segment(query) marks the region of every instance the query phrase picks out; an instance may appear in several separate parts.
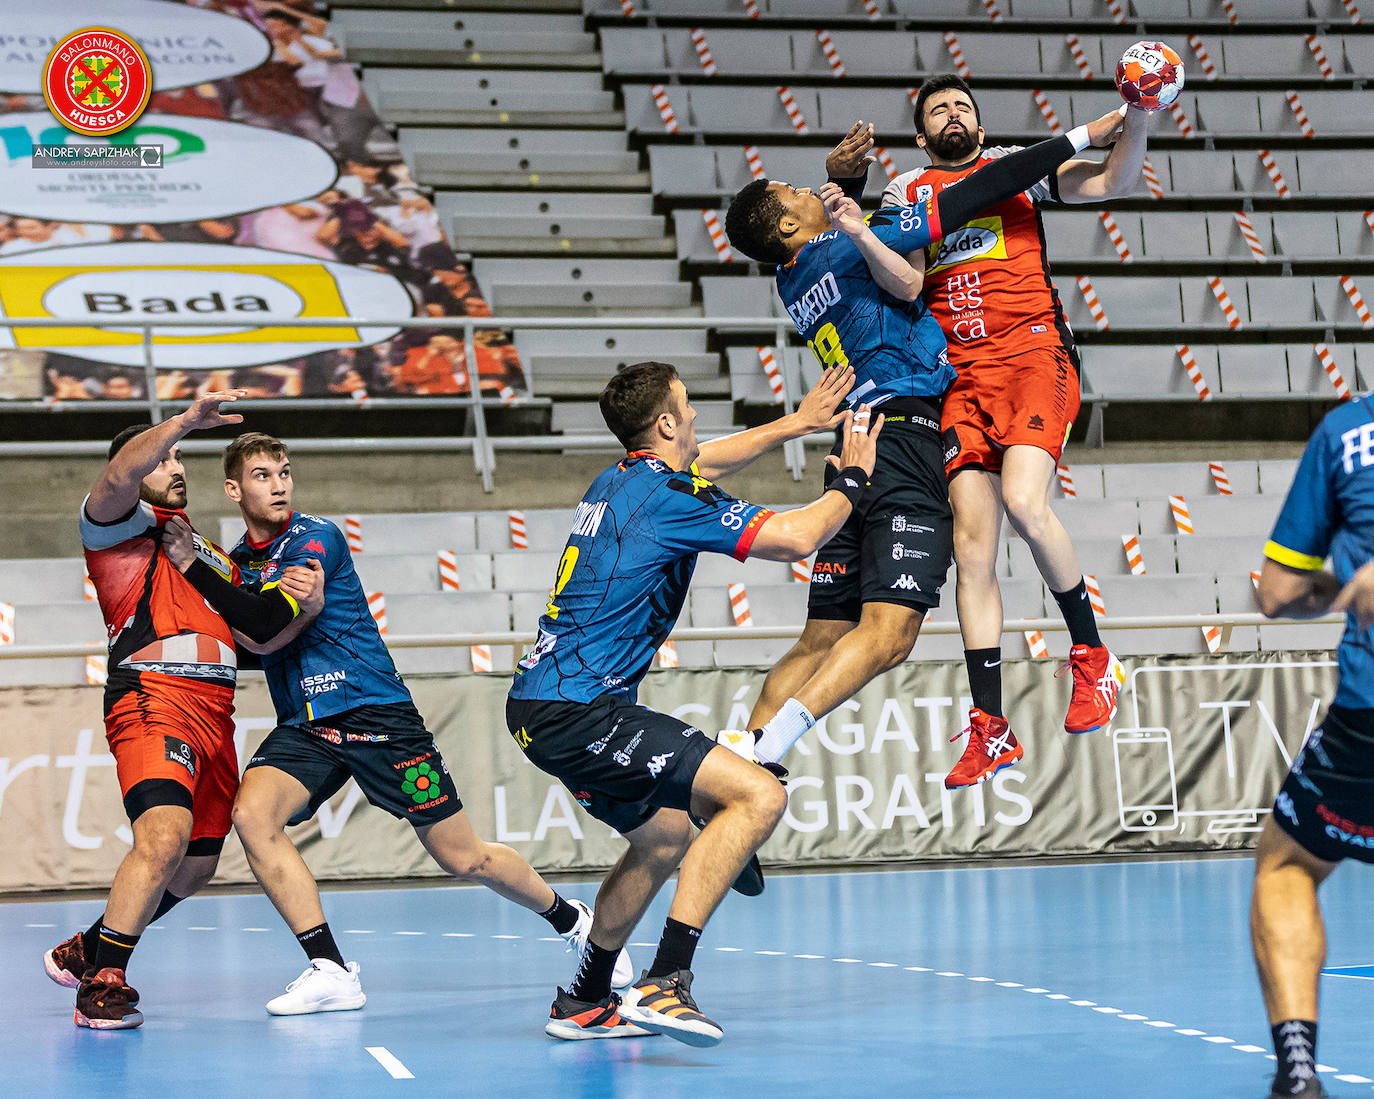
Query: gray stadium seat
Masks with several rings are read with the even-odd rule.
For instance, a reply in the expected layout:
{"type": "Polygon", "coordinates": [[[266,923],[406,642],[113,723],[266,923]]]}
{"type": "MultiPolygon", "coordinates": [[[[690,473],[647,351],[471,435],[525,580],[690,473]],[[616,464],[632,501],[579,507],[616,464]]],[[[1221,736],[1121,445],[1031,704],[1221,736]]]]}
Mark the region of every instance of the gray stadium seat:
{"type": "Polygon", "coordinates": [[[0,560],[0,602],[18,603],[21,598],[27,602],[63,602],[83,600],[83,578],[85,564],[83,558],[39,558],[28,559],[0,560]]]}
{"type": "Polygon", "coordinates": [[[755,587],[795,584],[800,590],[806,586],[791,578],[790,563],[753,558],[741,562],[729,556],[715,553],[703,553],[698,558],[692,581],[693,587],[723,587],[733,583],[745,583],[751,591],[755,587]]]}
{"type": "Polygon", "coordinates": [[[655,28],[606,26],[601,28],[599,36],[603,71],[611,75],[661,73],[672,68],[667,52],[664,31],[655,28]]]}
{"type": "Polygon", "coordinates": [[[510,595],[504,592],[470,592],[461,591],[418,594],[387,594],[386,605],[389,633],[400,635],[481,632],[502,632],[510,630],[510,595]]]}
{"type": "MultiPolygon", "coordinates": [[[[1154,499],[1161,489],[1188,497],[1218,494],[1207,463],[1200,461],[1183,462],[1115,462],[1104,465],[1103,470],[1107,499],[1123,498],[1154,499]]],[[[1258,491],[1256,462],[1227,460],[1224,465],[1233,493],[1252,494],[1258,491]]]]}
{"type": "MultiPolygon", "coordinates": [[[[437,549],[425,552],[386,554],[378,553],[364,553],[355,556],[354,565],[365,590],[396,594],[435,592],[439,590],[437,549]]],[[[491,590],[493,575],[491,558],[486,554],[456,554],[456,563],[461,591],[491,590]]]]}
{"type": "MultiPolygon", "coordinates": [[[[1253,78],[1259,75],[1276,78],[1289,77],[1318,78],[1321,74],[1313,55],[1301,35],[1234,35],[1215,35],[1213,42],[1208,43],[1210,56],[1221,72],[1230,77],[1253,78]]],[[[1328,56],[1334,65],[1339,62],[1339,51],[1328,48],[1328,56]]]]}
{"type": "MultiPolygon", "coordinates": [[[[1103,466],[1092,463],[1069,462],[1062,458],[1059,464],[1068,466],[1073,481],[1077,499],[1100,499],[1104,497],[1103,474],[1103,466]]],[[[1051,485],[1052,495],[1056,500],[1066,498],[1059,480],[1056,476],[1051,485]]]]}
{"type": "MultiPolygon", "coordinates": [[[[1083,363],[1084,392],[1102,396],[1196,396],[1194,387],[1173,346],[1141,345],[1089,346],[1080,349],[1083,363]]],[[[1215,385],[1217,374],[1215,348],[1194,346],[1192,350],[1209,388],[1215,385]]]]}
{"type": "Polygon", "coordinates": [[[1218,390],[1222,396],[1249,395],[1259,393],[1285,393],[1291,390],[1286,358],[1282,344],[1237,344],[1218,346],[1219,370],[1218,390]]]}
{"type": "MultiPolygon", "coordinates": [[[[1172,151],[1167,154],[1153,153],[1150,157],[1163,189],[1180,195],[1228,194],[1236,192],[1235,164],[1231,153],[1224,151],[1199,151],[1172,151]],[[1168,167],[1168,175],[1164,174],[1166,162],[1168,167]]],[[[1273,194],[1272,183],[1264,176],[1263,187],[1240,188],[1266,194],[1273,194]]],[[[1251,154],[1240,154],[1253,160],[1251,154]]],[[[1260,167],[1256,159],[1255,168],[1260,167]]]]}
{"type": "Polygon", "coordinates": [[[618,186],[639,174],[639,157],[625,148],[625,134],[610,130],[572,129],[445,128],[401,127],[397,135],[404,160],[411,166],[417,180],[428,185],[478,187],[512,183],[527,185],[536,177],[545,187],[564,181],[559,177],[573,177],[566,182],[584,183],[588,177],[616,177],[610,181],[618,186]]]}
{"type": "MultiPolygon", "coordinates": [[[[425,550],[451,549],[461,553],[477,551],[473,513],[391,513],[360,516],[364,552],[378,554],[405,554],[425,550]]],[[[342,530],[346,529],[344,515],[326,516],[342,530]]]]}
{"type": "MultiPolygon", "coordinates": [[[[1306,0],[1245,0],[1244,6],[1237,9],[1241,12],[1242,25],[1251,22],[1300,22],[1310,18],[1306,0]]],[[[1189,0],[1192,19],[1222,22],[1227,21],[1227,14],[1219,0],[1189,0]]]]}
{"type": "MultiPolygon", "coordinates": [[[[1108,616],[1133,617],[1216,613],[1215,588],[1211,576],[1142,576],[1098,578],[1108,616]]],[[[1200,628],[1170,628],[1165,629],[1114,629],[1104,632],[1105,643],[1118,655],[1132,654],[1151,655],[1162,652],[1193,653],[1207,651],[1200,628]]]]}
{"type": "MultiPolygon", "coordinates": [[[[918,39],[910,33],[888,30],[845,30],[831,29],[832,39],[849,76],[855,77],[884,76],[911,76],[916,83],[916,74],[933,69],[938,71],[944,60],[939,54],[932,58],[918,50],[918,39]]],[[[792,37],[799,50],[804,46],[809,50],[810,72],[822,76],[829,75],[830,70],[814,35],[809,32],[794,32],[792,37]]],[[[896,135],[888,134],[886,138],[890,140],[896,135]]]]}
{"type": "Polygon", "coordinates": [[[656,315],[691,312],[691,284],[679,281],[677,264],[670,260],[636,259],[519,259],[481,258],[473,270],[495,313],[506,316],[516,311],[537,314],[648,310],[656,315]]]}
{"type": "MultiPolygon", "coordinates": [[[[1235,262],[1257,262],[1242,232],[1234,214],[1229,212],[1210,212],[1206,217],[1210,253],[1212,257],[1235,262]]],[[[1272,227],[1268,215],[1257,213],[1248,215],[1266,259],[1271,259],[1276,255],[1272,227]]]]}
{"type": "Polygon", "coordinates": [[[1139,513],[1135,499],[1126,500],[1062,499],[1054,502],[1054,511],[1073,539],[1099,539],[1139,532],[1139,513]]]}
{"type": "MultiPolygon", "coordinates": [[[[756,347],[728,347],[726,353],[730,376],[731,398],[754,403],[774,404],[775,400],[756,347]]],[[[816,361],[810,349],[788,346],[779,362],[793,400],[798,400],[808,387],[807,380],[814,374],[816,361]]]]}
{"type": "MultiPolygon", "coordinates": [[[[1326,373],[1312,344],[1291,344],[1286,347],[1292,392],[1307,394],[1326,400],[1335,398],[1337,394],[1333,382],[1326,373]]],[[[1328,347],[1348,387],[1353,390],[1359,386],[1353,345],[1330,343],[1328,347]]]]}
{"type": "MultiPolygon", "coordinates": [[[[1316,304],[1320,312],[1320,319],[1332,324],[1357,325],[1363,324],[1337,276],[1320,276],[1312,280],[1316,297],[1316,304]]],[[[1368,306],[1374,299],[1374,277],[1364,274],[1352,278],[1368,306]]]]}
{"type": "Polygon", "coordinates": [[[1343,624],[1302,623],[1282,624],[1263,624],[1258,627],[1259,647],[1265,651],[1289,651],[1314,650],[1329,653],[1337,647],[1343,634],[1343,624]]]}
{"type": "MultiPolygon", "coordinates": [[[[1034,36],[1013,32],[980,32],[959,34],[959,44],[975,80],[980,76],[1038,75],[1042,72],[1039,43],[1034,36]]],[[[978,91],[979,105],[989,118],[997,118],[982,101],[986,92],[978,91]]]]}
{"type": "Polygon", "coordinates": [[[340,10],[331,15],[330,32],[351,61],[418,64],[451,63],[452,57],[478,53],[489,64],[504,60],[530,64],[567,63],[570,57],[548,57],[560,54],[578,58],[596,51],[595,37],[584,32],[581,17],[569,15],[464,12],[460,17],[441,12],[340,10]]]}
{"type": "MultiPolygon", "coordinates": [[[[1317,195],[1367,196],[1369,192],[1369,181],[1374,172],[1374,153],[1367,149],[1333,150],[1305,150],[1287,156],[1296,159],[1296,166],[1291,174],[1287,168],[1283,168],[1289,187],[1304,194],[1317,195]]],[[[1274,155],[1282,167],[1285,156],[1275,151],[1274,155]]]]}
{"type": "MultiPolygon", "coordinates": [[[[1281,502],[1267,495],[1243,495],[1228,496],[1200,496],[1186,498],[1194,529],[1198,535],[1213,536],[1253,536],[1264,539],[1271,530],[1281,502]]],[[[1168,501],[1162,497],[1157,508],[1165,515],[1169,514],[1168,501]]],[[[1146,513],[1147,501],[1141,501],[1142,516],[1146,513]]]]}
{"type": "MultiPolygon", "coordinates": [[[[1300,92],[1300,100],[1312,127],[1318,136],[1345,135],[1365,135],[1374,131],[1374,122],[1364,110],[1352,109],[1350,92],[1305,89],[1300,92]]],[[[1300,135],[1302,132],[1283,92],[1262,93],[1261,112],[1265,134],[1271,133],[1300,135]]]]}
{"type": "Polygon", "coordinates": [[[1270,459],[1258,461],[1259,492],[1265,495],[1286,495],[1292,482],[1298,463],[1297,459],[1270,459]]]}
{"type": "MultiPolygon", "coordinates": [[[[1236,175],[1240,183],[1240,191],[1269,198],[1276,195],[1276,189],[1257,151],[1238,151],[1233,154],[1236,175]]],[[[1273,161],[1291,192],[1298,192],[1302,190],[1299,177],[1299,153],[1280,149],[1270,150],[1273,161]]],[[[1314,154],[1305,149],[1301,155],[1304,159],[1314,154]]],[[[1321,184],[1317,183],[1312,190],[1321,191],[1321,184]]]]}
{"type": "MultiPolygon", "coordinates": [[[[685,89],[690,107],[690,124],[692,129],[705,132],[750,134],[761,133],[793,134],[794,128],[774,87],[745,87],[721,85],[693,85],[685,89]]],[[[824,131],[817,89],[795,86],[790,89],[797,107],[813,135],[824,131]]],[[[687,128],[687,120],[677,105],[678,89],[668,91],[681,126],[687,128]]],[[[654,119],[662,132],[662,124],[654,108],[654,119]]],[[[651,125],[644,128],[652,134],[655,128],[651,125]]],[[[627,110],[629,101],[627,88],[627,110]]]]}
{"type": "Polygon", "coordinates": [[[1337,224],[1339,240],[1339,251],[1342,256],[1359,256],[1367,258],[1374,255],[1374,231],[1368,223],[1364,211],[1337,211],[1334,215],[1337,224]]]}
{"type": "Polygon", "coordinates": [[[559,192],[523,193],[467,191],[446,191],[438,194],[435,204],[440,218],[451,228],[454,238],[470,245],[475,239],[525,237],[547,240],[570,239],[655,239],[664,236],[663,218],[653,213],[650,196],[637,194],[583,194],[559,192]]]}
{"type": "Polygon", "coordinates": [[[1209,246],[1208,225],[1209,215],[1199,212],[1163,212],[1149,211],[1141,214],[1144,255],[1152,260],[1166,262],[1171,260],[1202,259],[1216,253],[1215,248],[1209,246]]]}
{"type": "MultiPolygon", "coordinates": [[[[524,509],[528,550],[560,553],[567,542],[572,525],[573,509],[524,509]]],[[[476,512],[475,519],[478,546],[485,552],[499,553],[511,550],[509,516],[507,511],[484,512],[476,512]]],[[[551,575],[544,587],[552,583],[551,575]]]]}
{"type": "MultiPolygon", "coordinates": [[[[807,585],[793,582],[773,585],[751,584],[746,587],[753,624],[757,626],[802,626],[806,619],[807,585]]],[[[793,639],[751,640],[727,640],[715,641],[716,663],[723,665],[773,665],[793,646],[793,639]]],[[[692,626],[726,627],[734,624],[727,587],[694,584],[688,595],[692,626]]]]}
{"type": "Polygon", "coordinates": [[[83,600],[39,602],[27,601],[28,593],[20,598],[4,598],[14,606],[14,644],[19,645],[52,645],[100,643],[106,640],[106,628],[97,602],[83,600]]]}
{"type": "MultiPolygon", "coordinates": [[[[1172,331],[1178,328],[1183,320],[1179,292],[1179,279],[1169,278],[1094,276],[1091,282],[1112,328],[1146,327],[1156,331],[1172,331]]],[[[1067,317],[1072,327],[1091,330],[1095,323],[1075,279],[1067,273],[1056,273],[1053,278],[1067,317]]]]}
{"type": "Polygon", "coordinates": [[[562,548],[558,550],[512,550],[494,553],[491,558],[494,586],[497,591],[548,593],[555,582],[562,548]]]}
{"type": "MultiPolygon", "coordinates": [[[[1265,96],[1278,96],[1278,101],[1288,110],[1281,93],[1259,93],[1235,91],[1216,91],[1208,89],[1204,94],[1195,94],[1185,90],[1178,101],[1197,132],[1218,135],[1255,135],[1274,132],[1261,122],[1260,101],[1265,96]]],[[[1161,120],[1161,126],[1173,125],[1168,115],[1161,120]]],[[[1293,118],[1289,111],[1289,122],[1293,118]]]]}
{"type": "Polygon", "coordinates": [[[1258,571],[1262,562],[1264,537],[1249,535],[1195,535],[1176,538],[1179,570],[1184,573],[1209,574],[1215,576],[1235,575],[1247,578],[1249,569],[1258,571]]]}
{"type": "Polygon", "coordinates": [[[886,135],[906,135],[911,133],[911,107],[905,96],[898,94],[874,95],[871,89],[838,86],[817,88],[818,112],[815,116],[808,115],[812,133],[828,133],[841,134],[860,118],[873,123],[877,131],[886,135]]]}
{"type": "MultiPolygon", "coordinates": [[[[1350,71],[1361,76],[1374,75],[1374,41],[1363,35],[1344,35],[1341,39],[1344,55],[1350,71]]],[[[1336,62],[1330,43],[1332,39],[1328,39],[1327,52],[1334,66],[1336,62]]],[[[1349,18],[1342,10],[1340,18],[1349,18]]],[[[1339,0],[1334,0],[1335,5],[1339,5],[1339,0]]]]}
{"type": "Polygon", "coordinates": [[[765,277],[708,277],[701,278],[704,314],[708,316],[765,317],[772,315],[791,323],[777,294],[773,279],[765,277]]]}
{"type": "Polygon", "coordinates": [[[487,123],[542,124],[618,120],[613,93],[602,90],[600,72],[448,69],[367,68],[362,79],[372,105],[385,120],[395,123],[435,124],[487,123]]]}
{"type": "MultiPolygon", "coordinates": [[[[1079,260],[1119,260],[1118,254],[1095,210],[1073,211],[1050,208],[1042,213],[1046,240],[1051,255],[1056,262],[1074,263],[1079,260]]],[[[1124,212],[1114,214],[1114,219],[1126,241],[1127,246],[1137,260],[1144,257],[1145,251],[1142,243],[1141,218],[1138,214],[1124,212]]]]}
{"type": "Polygon", "coordinates": [[[1324,211],[1277,212],[1272,215],[1276,252],[1286,257],[1299,258],[1336,258],[1341,252],[1340,235],[1338,229],[1337,215],[1324,211]]]}
{"type": "Polygon", "coordinates": [[[1227,288],[1244,317],[1244,308],[1239,299],[1248,292],[1249,312],[1249,324],[1256,327],[1309,324],[1318,319],[1315,312],[1315,300],[1311,291],[1311,280],[1299,277],[1282,278],[1250,278],[1243,280],[1245,287],[1231,285],[1243,281],[1234,279],[1227,280],[1227,288]]]}

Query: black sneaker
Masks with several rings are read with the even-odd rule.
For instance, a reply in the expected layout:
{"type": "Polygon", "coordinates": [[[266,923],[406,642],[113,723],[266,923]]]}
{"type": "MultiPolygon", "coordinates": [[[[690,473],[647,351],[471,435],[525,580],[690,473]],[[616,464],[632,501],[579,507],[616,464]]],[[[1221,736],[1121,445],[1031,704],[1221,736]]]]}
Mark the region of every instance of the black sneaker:
{"type": "Polygon", "coordinates": [[[77,992],[73,1023],[79,1027],[104,1030],[109,1029],[127,1029],[139,1027],[144,1021],[144,1015],[137,1010],[138,994],[127,985],[124,970],[108,967],[97,971],[91,969],[84,974],[77,992]]]}
{"type": "Polygon", "coordinates": [[[1271,1089],[1270,1099],[1329,1099],[1329,1094],[1324,1088],[1321,1081],[1314,1076],[1305,1082],[1301,1090],[1297,1091],[1281,1091],[1275,1088],[1271,1089]]]}
{"type": "Polygon", "coordinates": [[[83,934],[79,932],[70,938],[45,952],[43,960],[45,971],[52,981],[65,987],[75,989],[80,986],[82,976],[88,967],[84,952],[83,934]]]}
{"type": "Polygon", "coordinates": [[[717,1045],[723,1037],[723,1029],[700,1011],[691,995],[692,971],[683,969],[661,977],[650,977],[646,971],[639,981],[628,989],[620,1013],[626,1019],[652,1033],[663,1034],[693,1047],[707,1047],[717,1045]]]}
{"type": "Polygon", "coordinates": [[[563,988],[559,987],[544,1031],[552,1037],[567,1040],[576,1040],[652,1036],[652,1032],[628,1021],[620,1014],[621,998],[613,992],[599,1002],[586,1002],[574,998],[563,988]]]}

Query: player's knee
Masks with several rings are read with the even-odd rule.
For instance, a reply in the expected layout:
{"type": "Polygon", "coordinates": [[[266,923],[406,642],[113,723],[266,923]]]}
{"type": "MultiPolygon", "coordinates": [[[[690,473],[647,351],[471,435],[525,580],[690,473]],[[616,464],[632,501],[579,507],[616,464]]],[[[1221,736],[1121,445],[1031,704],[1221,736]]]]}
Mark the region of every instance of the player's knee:
{"type": "Polygon", "coordinates": [[[770,833],[781,819],[787,807],[787,794],[781,783],[768,776],[768,781],[760,785],[760,792],[755,803],[762,821],[770,833]]]}
{"type": "Polygon", "coordinates": [[[184,898],[195,894],[208,885],[213,878],[217,869],[218,857],[216,856],[213,861],[209,861],[206,865],[199,866],[186,877],[184,881],[178,881],[176,893],[184,898]]]}
{"type": "Polygon", "coordinates": [[[274,826],[270,806],[253,797],[245,798],[241,796],[234,804],[232,812],[232,823],[244,846],[250,849],[270,839],[281,828],[274,826]]]}
{"type": "Polygon", "coordinates": [[[958,579],[962,581],[981,576],[994,574],[998,547],[998,541],[994,534],[990,539],[982,529],[969,529],[956,523],[953,540],[955,560],[958,566],[958,579]]]}
{"type": "Polygon", "coordinates": [[[459,851],[446,853],[444,861],[445,867],[453,878],[462,882],[482,882],[488,877],[492,861],[490,851],[485,843],[462,847],[459,851]]]}
{"type": "Polygon", "coordinates": [[[1014,528],[1023,539],[1032,542],[1040,541],[1052,521],[1052,511],[1043,490],[1037,489],[1029,490],[1007,485],[1004,489],[1003,500],[1008,518],[1014,528]]]}
{"type": "Polygon", "coordinates": [[[162,868],[175,868],[183,857],[189,837],[190,823],[188,818],[184,825],[180,822],[154,818],[144,815],[136,824],[134,831],[134,851],[150,863],[162,868]]]}

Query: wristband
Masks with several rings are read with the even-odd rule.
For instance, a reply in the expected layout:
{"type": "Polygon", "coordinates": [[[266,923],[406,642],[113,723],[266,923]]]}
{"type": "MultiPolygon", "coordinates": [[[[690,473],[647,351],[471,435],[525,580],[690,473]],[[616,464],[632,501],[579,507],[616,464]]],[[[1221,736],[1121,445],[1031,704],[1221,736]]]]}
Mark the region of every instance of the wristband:
{"type": "Polygon", "coordinates": [[[1087,148],[1091,143],[1088,128],[1085,124],[1074,128],[1067,133],[1067,137],[1071,143],[1075,152],[1080,152],[1087,148]]]}
{"type": "Polygon", "coordinates": [[[859,501],[868,487],[868,475],[860,466],[848,466],[838,472],[826,491],[837,491],[846,497],[852,507],[857,507],[859,501]]]}

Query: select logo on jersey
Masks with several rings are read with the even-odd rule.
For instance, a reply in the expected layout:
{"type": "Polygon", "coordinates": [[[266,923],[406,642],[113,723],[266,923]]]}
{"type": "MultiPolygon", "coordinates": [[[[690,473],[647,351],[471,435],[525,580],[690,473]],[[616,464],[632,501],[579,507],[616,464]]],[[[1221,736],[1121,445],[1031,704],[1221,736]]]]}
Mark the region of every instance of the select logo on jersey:
{"type": "Polygon", "coordinates": [[[965,226],[950,233],[927,249],[928,263],[928,274],[962,263],[977,259],[1007,259],[1007,254],[1002,217],[998,216],[973,219],[965,226]]]}
{"type": "Polygon", "coordinates": [[[176,737],[168,735],[164,736],[165,756],[167,761],[176,763],[184,767],[193,779],[196,775],[196,758],[193,750],[187,742],[176,737]]]}
{"type": "Polygon", "coordinates": [[[46,59],[43,72],[43,93],[52,114],[70,130],[92,136],[103,136],[117,133],[133,124],[147,105],[152,89],[152,77],[148,59],[136,42],[125,33],[96,25],[73,32],[57,43],[46,59]]]}
{"type": "Polygon", "coordinates": [[[827,271],[819,280],[810,287],[796,300],[787,304],[787,310],[799,333],[803,333],[822,316],[827,309],[841,300],[841,293],[834,275],[827,271]]]}

